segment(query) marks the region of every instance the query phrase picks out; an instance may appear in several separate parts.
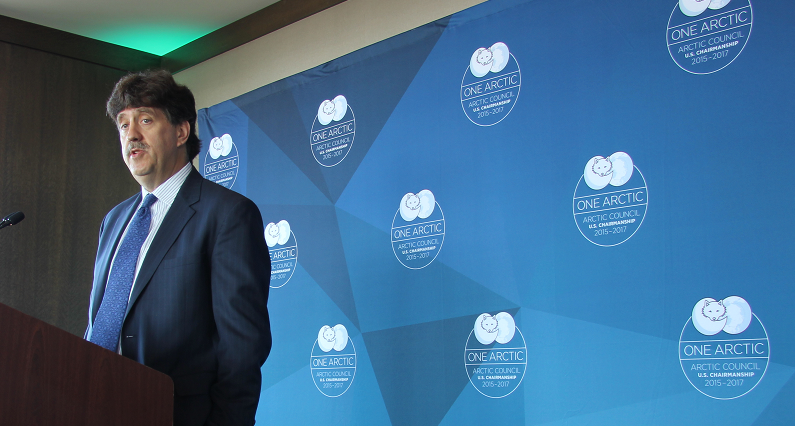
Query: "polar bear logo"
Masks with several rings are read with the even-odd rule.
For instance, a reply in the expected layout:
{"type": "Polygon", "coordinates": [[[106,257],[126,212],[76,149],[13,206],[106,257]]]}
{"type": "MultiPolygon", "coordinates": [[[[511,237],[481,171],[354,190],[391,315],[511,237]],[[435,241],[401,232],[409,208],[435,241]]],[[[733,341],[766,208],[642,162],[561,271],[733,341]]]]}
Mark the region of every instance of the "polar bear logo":
{"type": "Polygon", "coordinates": [[[498,344],[505,344],[509,342],[513,339],[516,329],[515,322],[512,316],[506,312],[501,312],[493,316],[487,313],[480,314],[475,322],[473,331],[477,340],[484,345],[489,345],[496,341],[498,344]]]}
{"type": "Polygon", "coordinates": [[[336,333],[333,328],[330,327],[326,325],[326,326],[322,327],[321,330],[321,335],[322,339],[326,342],[334,342],[336,337],[336,333]]]}
{"type": "Polygon", "coordinates": [[[323,115],[328,116],[332,116],[333,118],[333,114],[335,110],[335,103],[329,100],[324,100],[321,105],[322,113],[323,115]]]}
{"type": "Polygon", "coordinates": [[[334,121],[340,121],[346,114],[348,107],[346,98],[342,95],[338,95],[332,100],[324,100],[320,105],[318,109],[317,118],[322,125],[326,125],[334,121]]]}
{"type": "Polygon", "coordinates": [[[617,152],[607,157],[595,156],[588,160],[585,166],[583,175],[586,183],[592,190],[600,190],[606,187],[608,184],[617,187],[626,184],[632,176],[634,169],[634,164],[630,156],[624,152],[617,152]]]}
{"type": "Polygon", "coordinates": [[[702,309],[702,315],[711,320],[712,321],[717,321],[722,320],[726,318],[726,308],[723,306],[722,301],[711,301],[705,300],[702,309]]]}
{"type": "Polygon", "coordinates": [[[233,141],[231,135],[225,134],[220,137],[214,137],[211,141],[209,145],[209,153],[211,158],[215,160],[222,156],[226,156],[230,153],[233,146],[233,141]]]}
{"type": "Polygon", "coordinates": [[[420,205],[420,200],[418,196],[411,193],[408,193],[406,199],[405,204],[407,208],[411,210],[415,210],[419,209],[420,205]]]}
{"type": "Polygon", "coordinates": [[[698,301],[693,309],[691,317],[693,324],[697,331],[704,335],[711,336],[723,331],[729,334],[739,334],[745,331],[750,325],[753,314],[750,306],[746,300],[738,296],[731,296],[721,300],[716,300],[712,298],[704,298],[698,301]]]}
{"type": "Polygon", "coordinates": [[[405,194],[401,200],[399,211],[401,216],[405,221],[410,222],[414,220],[418,217],[424,219],[430,216],[434,211],[436,204],[434,194],[429,190],[425,189],[416,194],[410,192],[410,193],[405,194]]]}
{"type": "Polygon", "coordinates": [[[273,247],[277,245],[284,245],[290,238],[291,233],[290,224],[286,220],[282,220],[277,223],[270,222],[265,228],[265,239],[268,247],[273,247]]]}
{"type": "Polygon", "coordinates": [[[348,336],[347,329],[342,324],[338,324],[332,327],[325,325],[319,330],[318,334],[317,343],[320,349],[324,352],[329,352],[333,349],[338,352],[343,350],[347,346],[348,336]]]}
{"type": "Polygon", "coordinates": [[[600,177],[604,177],[612,173],[612,163],[609,158],[596,157],[592,167],[592,171],[600,177]]]}
{"type": "Polygon", "coordinates": [[[483,314],[481,318],[480,327],[487,333],[496,333],[498,329],[498,321],[492,316],[487,314],[483,314]]]}
{"type": "Polygon", "coordinates": [[[509,61],[510,53],[507,45],[501,42],[497,42],[488,48],[482,47],[477,49],[472,55],[470,61],[470,70],[473,75],[478,78],[482,77],[490,72],[497,73],[503,70],[509,61]]]}
{"type": "Polygon", "coordinates": [[[489,49],[484,48],[480,48],[476,51],[477,57],[476,59],[478,64],[485,66],[491,64],[493,60],[493,52],[489,49]]]}

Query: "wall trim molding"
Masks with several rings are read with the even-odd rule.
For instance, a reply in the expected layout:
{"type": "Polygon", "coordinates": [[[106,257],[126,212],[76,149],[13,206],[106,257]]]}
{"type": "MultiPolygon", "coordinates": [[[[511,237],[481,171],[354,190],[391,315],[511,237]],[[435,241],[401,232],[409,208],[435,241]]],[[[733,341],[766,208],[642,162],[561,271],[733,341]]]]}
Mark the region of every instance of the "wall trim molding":
{"type": "Polygon", "coordinates": [[[16,19],[0,15],[0,41],[9,43],[124,71],[137,71],[153,68],[163,68],[175,73],[190,67],[326,9],[341,3],[347,0],[281,0],[273,4],[236,21],[170,52],[160,56],[16,19]]]}

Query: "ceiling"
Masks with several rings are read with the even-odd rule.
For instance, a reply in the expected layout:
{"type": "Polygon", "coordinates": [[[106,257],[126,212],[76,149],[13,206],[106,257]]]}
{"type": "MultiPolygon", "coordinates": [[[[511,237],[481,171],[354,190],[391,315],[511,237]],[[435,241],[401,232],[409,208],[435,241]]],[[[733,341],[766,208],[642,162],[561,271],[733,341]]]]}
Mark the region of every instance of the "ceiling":
{"type": "Polygon", "coordinates": [[[233,0],[229,1],[209,0],[137,0],[126,2],[115,0],[0,0],[0,14],[32,23],[139,50],[161,56],[216,30],[275,3],[280,0],[233,0]]]}

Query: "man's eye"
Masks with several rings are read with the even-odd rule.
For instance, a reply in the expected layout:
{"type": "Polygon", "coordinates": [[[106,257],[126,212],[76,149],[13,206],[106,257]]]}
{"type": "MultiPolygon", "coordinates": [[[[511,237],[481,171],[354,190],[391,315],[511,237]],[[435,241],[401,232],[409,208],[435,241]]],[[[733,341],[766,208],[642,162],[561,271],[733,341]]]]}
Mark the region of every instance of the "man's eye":
{"type": "Polygon", "coordinates": [[[142,122],[146,124],[151,123],[152,121],[152,120],[148,118],[144,118],[143,120],[142,118],[142,122]]]}
{"type": "Polygon", "coordinates": [[[119,129],[126,129],[128,126],[128,124],[121,124],[117,127],[119,127],[119,129]]]}

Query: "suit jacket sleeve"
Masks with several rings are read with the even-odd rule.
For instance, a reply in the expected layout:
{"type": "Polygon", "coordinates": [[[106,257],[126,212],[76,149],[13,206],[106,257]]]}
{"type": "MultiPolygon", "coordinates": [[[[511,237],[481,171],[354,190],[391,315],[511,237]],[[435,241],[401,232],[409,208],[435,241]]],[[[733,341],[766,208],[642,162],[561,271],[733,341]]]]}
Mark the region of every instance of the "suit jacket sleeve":
{"type": "Polygon", "coordinates": [[[216,351],[218,363],[217,381],[209,391],[213,405],[207,424],[213,425],[249,425],[253,423],[261,389],[261,368],[271,348],[271,337],[267,305],[270,275],[270,259],[265,241],[261,215],[255,204],[247,199],[241,199],[221,220],[211,256],[211,287],[213,312],[217,329],[216,351]]]}

